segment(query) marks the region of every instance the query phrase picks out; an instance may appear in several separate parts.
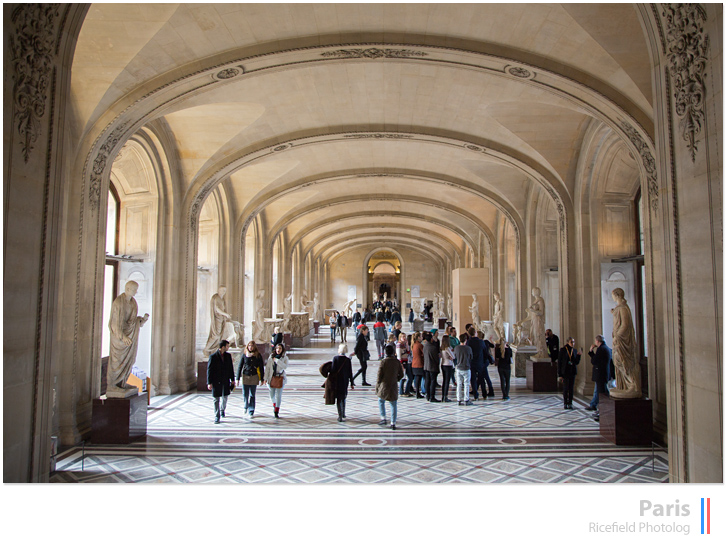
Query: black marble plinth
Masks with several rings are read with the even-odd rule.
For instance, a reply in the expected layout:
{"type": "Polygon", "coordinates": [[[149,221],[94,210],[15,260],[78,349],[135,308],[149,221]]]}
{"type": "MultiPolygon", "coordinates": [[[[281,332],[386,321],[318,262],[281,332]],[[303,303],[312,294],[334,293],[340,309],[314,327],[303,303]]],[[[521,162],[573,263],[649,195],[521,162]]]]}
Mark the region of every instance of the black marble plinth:
{"type": "MultiPolygon", "coordinates": [[[[263,359],[263,363],[267,364],[266,363],[268,357],[271,351],[271,345],[268,341],[268,343],[256,343],[257,348],[259,352],[263,359]]],[[[283,332],[283,343],[286,349],[289,349],[285,341],[285,335],[283,332]]]]}
{"type": "Polygon", "coordinates": [[[92,424],[91,443],[96,444],[127,444],[136,439],[147,434],[147,396],[145,392],[136,396],[125,398],[94,399],[92,406],[92,424]]]}
{"type": "Polygon", "coordinates": [[[527,388],[534,392],[558,392],[557,377],[557,368],[549,360],[543,361],[533,361],[528,359],[526,363],[526,372],[527,388]]]}
{"type": "Polygon", "coordinates": [[[208,361],[199,361],[197,364],[197,391],[209,391],[207,385],[207,369],[208,361]]]}
{"type": "Polygon", "coordinates": [[[618,399],[600,395],[598,407],[600,419],[599,423],[600,435],[617,445],[639,445],[650,446],[653,438],[653,424],[652,401],[646,398],[630,399],[618,399]]]}
{"type": "Polygon", "coordinates": [[[293,340],[292,333],[287,332],[289,333],[283,333],[283,342],[285,346],[286,350],[288,350],[293,347],[292,346],[292,345],[293,340]]]}
{"type": "Polygon", "coordinates": [[[315,320],[314,322],[313,320],[314,334],[317,335],[319,334],[320,325],[320,321],[315,320]]]}
{"type": "Polygon", "coordinates": [[[438,318],[438,330],[443,330],[446,328],[446,324],[447,318],[438,318]]]}

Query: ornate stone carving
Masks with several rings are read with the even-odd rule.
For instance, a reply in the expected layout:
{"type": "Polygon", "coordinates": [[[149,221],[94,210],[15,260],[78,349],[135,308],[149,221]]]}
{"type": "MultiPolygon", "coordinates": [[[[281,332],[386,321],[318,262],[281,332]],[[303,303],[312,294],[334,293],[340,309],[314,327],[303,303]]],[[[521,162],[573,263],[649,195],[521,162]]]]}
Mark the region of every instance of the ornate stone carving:
{"type": "Polygon", "coordinates": [[[224,80],[236,77],[242,72],[239,68],[230,67],[220,71],[216,74],[216,78],[219,79],[224,80]]]}
{"type": "Polygon", "coordinates": [[[665,23],[666,45],[669,70],[673,80],[675,105],[675,110],[680,120],[681,133],[694,162],[699,141],[697,137],[701,132],[704,122],[705,78],[709,40],[703,29],[703,23],[706,19],[705,12],[696,4],[665,4],[662,13],[665,23]]]}
{"type": "Polygon", "coordinates": [[[111,152],[119,142],[126,128],[126,123],[122,123],[110,133],[106,140],[101,147],[93,163],[90,178],[89,198],[92,208],[97,209],[100,203],[100,197],[102,185],[102,176],[108,161],[111,152]]]}
{"type": "Polygon", "coordinates": [[[521,67],[514,66],[516,67],[510,67],[506,70],[509,74],[518,78],[529,79],[534,75],[530,71],[521,67]]]}
{"type": "Polygon", "coordinates": [[[15,25],[15,34],[10,36],[10,48],[14,66],[14,84],[13,88],[14,114],[14,121],[21,138],[25,163],[29,162],[29,156],[40,133],[40,120],[45,114],[47,98],[47,89],[50,82],[53,62],[53,52],[56,44],[54,20],[59,16],[59,4],[19,4],[12,15],[12,21],[15,25]]]}
{"type": "Polygon", "coordinates": [[[656,213],[658,209],[658,202],[659,192],[657,182],[657,175],[656,162],[650,151],[649,147],[634,127],[626,121],[620,121],[621,128],[639,152],[641,157],[644,168],[647,174],[647,187],[650,207],[656,213]]]}
{"type": "Polygon", "coordinates": [[[427,56],[427,53],[419,50],[401,49],[393,49],[387,48],[383,49],[375,48],[355,48],[351,49],[341,49],[322,53],[321,56],[328,58],[340,58],[344,59],[361,58],[375,59],[382,58],[400,58],[423,57],[427,56]]]}
{"type": "Polygon", "coordinates": [[[347,134],[343,137],[347,138],[360,139],[368,139],[372,138],[377,139],[411,139],[414,137],[411,135],[402,134],[386,133],[362,133],[360,134],[347,134]]]}

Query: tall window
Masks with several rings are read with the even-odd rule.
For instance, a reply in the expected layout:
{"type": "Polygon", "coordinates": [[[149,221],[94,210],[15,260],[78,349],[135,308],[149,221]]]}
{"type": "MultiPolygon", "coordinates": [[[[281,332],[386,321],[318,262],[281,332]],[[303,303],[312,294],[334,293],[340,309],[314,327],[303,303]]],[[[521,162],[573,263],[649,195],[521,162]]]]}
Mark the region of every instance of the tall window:
{"type": "Polygon", "coordinates": [[[644,358],[648,357],[647,339],[646,292],[645,281],[646,283],[644,259],[645,246],[643,224],[643,198],[640,189],[635,198],[635,204],[636,226],[638,243],[637,246],[638,255],[636,261],[635,269],[638,280],[636,286],[638,289],[638,333],[637,335],[640,347],[640,356],[644,358]]]}
{"type": "Polygon", "coordinates": [[[109,189],[106,234],[106,257],[104,276],[104,284],[102,346],[102,357],[108,356],[110,347],[110,335],[107,327],[109,323],[112,303],[116,296],[118,284],[118,260],[107,256],[116,256],[118,252],[119,227],[120,209],[120,201],[116,192],[112,184],[109,189]]]}

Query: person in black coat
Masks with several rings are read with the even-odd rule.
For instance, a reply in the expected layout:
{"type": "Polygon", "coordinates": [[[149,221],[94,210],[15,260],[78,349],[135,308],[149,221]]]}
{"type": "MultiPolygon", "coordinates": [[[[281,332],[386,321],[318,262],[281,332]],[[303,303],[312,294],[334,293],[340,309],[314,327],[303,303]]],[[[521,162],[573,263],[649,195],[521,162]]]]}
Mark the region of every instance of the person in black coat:
{"type": "Polygon", "coordinates": [[[351,357],[355,355],[358,359],[361,366],[360,368],[353,377],[353,382],[360,373],[362,376],[362,386],[370,386],[371,384],[367,383],[366,379],[367,361],[370,356],[367,348],[368,344],[368,327],[363,326],[360,330],[353,353],[351,357]]]}
{"type": "Polygon", "coordinates": [[[341,342],[347,342],[347,334],[348,318],[342,311],[338,317],[337,322],[339,330],[341,337],[341,342]]]}
{"type": "Polygon", "coordinates": [[[558,375],[563,383],[563,400],[565,409],[573,409],[572,403],[574,390],[574,384],[577,373],[577,365],[579,364],[583,351],[581,347],[579,354],[575,346],[575,338],[569,337],[566,345],[558,351],[558,375]]]}
{"type": "Polygon", "coordinates": [[[331,404],[335,402],[338,412],[338,422],[342,422],[346,419],[345,406],[348,390],[348,384],[352,390],[354,388],[352,366],[350,359],[347,355],[348,349],[346,344],[340,344],[337,354],[333,359],[326,373],[321,369],[321,374],[327,377],[325,394],[326,404],[331,404]]]}
{"type": "Polygon", "coordinates": [[[282,344],[283,344],[283,334],[279,327],[274,327],[274,331],[271,338],[271,348],[269,348],[274,350],[277,345],[282,344]]]}
{"type": "MultiPolygon", "coordinates": [[[[597,410],[600,395],[608,395],[607,383],[609,378],[609,372],[612,355],[610,349],[607,345],[602,335],[597,335],[594,343],[590,348],[589,354],[593,367],[592,376],[592,380],[596,383],[593,397],[589,405],[586,410],[593,411],[597,410]]],[[[595,414],[594,419],[599,421],[599,415],[595,414]]]]}
{"type": "Polygon", "coordinates": [[[424,372],[426,388],[426,398],[428,402],[441,402],[435,398],[436,379],[440,371],[439,367],[440,363],[440,357],[439,346],[432,342],[432,336],[429,332],[424,335],[423,349],[424,363],[424,372]]]}
{"type": "Polygon", "coordinates": [[[212,395],[214,399],[215,425],[220,423],[220,418],[225,416],[227,397],[235,386],[234,377],[234,368],[231,355],[227,352],[230,346],[228,340],[222,340],[218,351],[211,355],[209,358],[207,369],[207,383],[208,389],[212,391],[212,395]]]}
{"type": "Polygon", "coordinates": [[[408,320],[409,324],[413,324],[414,320],[414,313],[413,309],[410,309],[408,320]]]}
{"type": "Polygon", "coordinates": [[[559,347],[559,340],[558,336],[553,333],[550,328],[545,331],[546,340],[546,344],[550,358],[553,363],[557,363],[558,359],[559,347]]]}
{"type": "Polygon", "coordinates": [[[502,392],[502,400],[510,400],[509,395],[511,372],[511,365],[513,353],[511,348],[506,341],[503,341],[495,347],[495,359],[499,373],[502,392]]]}
{"type": "Polygon", "coordinates": [[[402,318],[400,313],[398,309],[396,307],[391,314],[390,322],[393,326],[397,322],[402,322],[402,318]]]}

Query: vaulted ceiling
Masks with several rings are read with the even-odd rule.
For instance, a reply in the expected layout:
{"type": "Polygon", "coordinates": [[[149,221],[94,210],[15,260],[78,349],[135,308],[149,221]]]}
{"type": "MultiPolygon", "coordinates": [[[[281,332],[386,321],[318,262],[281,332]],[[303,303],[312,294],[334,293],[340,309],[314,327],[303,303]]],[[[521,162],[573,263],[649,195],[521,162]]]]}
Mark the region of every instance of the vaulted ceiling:
{"type": "Polygon", "coordinates": [[[541,188],[567,212],[577,185],[574,174],[583,135],[592,122],[605,123],[617,133],[622,120],[653,132],[649,58],[636,10],[632,4],[318,4],[95,4],[90,7],[76,48],[71,81],[75,115],[72,130],[82,144],[91,142],[123,116],[138,126],[158,119],[173,135],[179,161],[180,189],[186,205],[224,184],[238,231],[257,215],[263,215],[270,239],[281,233],[315,255],[330,257],[345,240],[408,244],[423,236],[443,257],[477,247],[481,234],[491,238],[500,222],[522,229],[529,194],[541,188]]]}

